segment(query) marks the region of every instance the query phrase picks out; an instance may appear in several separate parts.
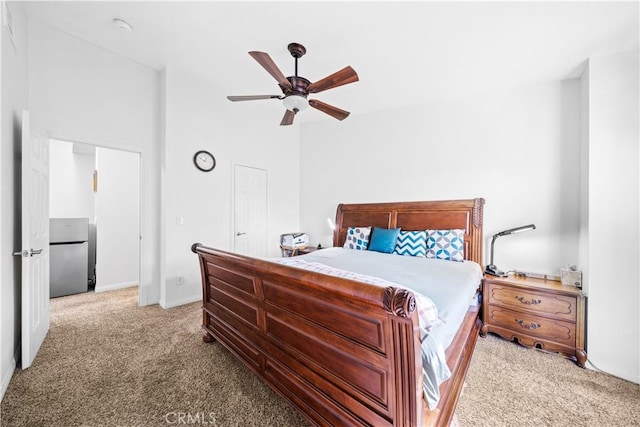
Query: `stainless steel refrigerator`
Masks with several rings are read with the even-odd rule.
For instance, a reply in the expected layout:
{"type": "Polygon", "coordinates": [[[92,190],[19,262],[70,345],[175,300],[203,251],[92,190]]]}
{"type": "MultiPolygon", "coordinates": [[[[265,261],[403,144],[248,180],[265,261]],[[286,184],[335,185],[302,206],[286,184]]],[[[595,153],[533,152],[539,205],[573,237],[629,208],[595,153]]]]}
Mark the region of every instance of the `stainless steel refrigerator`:
{"type": "Polygon", "coordinates": [[[88,288],[88,237],[89,223],[88,218],[50,218],[50,298],[86,292],[88,288]]]}

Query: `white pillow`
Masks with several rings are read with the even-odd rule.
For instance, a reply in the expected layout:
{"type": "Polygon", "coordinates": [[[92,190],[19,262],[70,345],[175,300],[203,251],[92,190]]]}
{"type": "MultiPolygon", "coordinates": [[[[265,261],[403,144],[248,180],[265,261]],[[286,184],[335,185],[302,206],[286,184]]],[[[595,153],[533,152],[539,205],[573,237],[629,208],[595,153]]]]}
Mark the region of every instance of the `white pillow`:
{"type": "Polygon", "coordinates": [[[366,250],[368,246],[371,232],[371,227],[348,227],[347,231],[347,235],[343,247],[348,249],[361,250],[366,250]]]}
{"type": "Polygon", "coordinates": [[[427,230],[426,258],[431,258],[455,261],[459,262],[464,261],[464,229],[453,229],[449,230],[427,230]]]}

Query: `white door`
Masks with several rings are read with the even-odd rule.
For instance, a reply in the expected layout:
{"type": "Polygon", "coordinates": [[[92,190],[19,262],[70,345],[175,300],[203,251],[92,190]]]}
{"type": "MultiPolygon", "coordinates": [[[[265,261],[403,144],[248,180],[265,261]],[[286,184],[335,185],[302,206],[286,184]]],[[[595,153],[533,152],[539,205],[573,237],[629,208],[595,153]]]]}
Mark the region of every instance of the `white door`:
{"type": "Polygon", "coordinates": [[[22,248],[19,253],[22,258],[22,323],[21,327],[22,369],[28,368],[32,363],[48,331],[50,320],[49,295],[49,156],[47,139],[31,131],[29,113],[24,111],[22,121],[22,248]]]}
{"type": "Polygon", "coordinates": [[[239,253],[255,257],[266,257],[267,253],[267,171],[263,169],[234,165],[234,250],[239,253]]]}

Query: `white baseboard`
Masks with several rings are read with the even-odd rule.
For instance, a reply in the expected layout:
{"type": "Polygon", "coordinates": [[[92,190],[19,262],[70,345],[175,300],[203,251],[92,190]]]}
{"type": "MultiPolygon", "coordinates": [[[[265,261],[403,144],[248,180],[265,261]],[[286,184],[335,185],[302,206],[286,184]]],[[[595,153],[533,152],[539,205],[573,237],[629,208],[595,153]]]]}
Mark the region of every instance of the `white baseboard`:
{"type": "Polygon", "coordinates": [[[595,365],[591,359],[588,359],[585,364],[585,368],[609,375],[626,380],[627,381],[632,382],[636,384],[640,384],[640,377],[634,375],[628,372],[615,372],[615,374],[613,370],[605,370],[595,365]]]}
{"type": "Polygon", "coordinates": [[[170,301],[159,301],[162,308],[166,309],[183,305],[202,300],[201,292],[197,294],[170,301]]]}
{"type": "Polygon", "coordinates": [[[2,380],[0,384],[0,401],[2,400],[12,378],[16,368],[17,364],[17,360],[19,359],[21,350],[21,345],[18,345],[10,364],[4,373],[2,371],[2,380]]]}
{"type": "Polygon", "coordinates": [[[96,285],[95,290],[93,290],[97,293],[109,291],[119,289],[138,286],[138,282],[136,281],[132,281],[134,282],[126,282],[113,284],[103,285],[96,285]]]}

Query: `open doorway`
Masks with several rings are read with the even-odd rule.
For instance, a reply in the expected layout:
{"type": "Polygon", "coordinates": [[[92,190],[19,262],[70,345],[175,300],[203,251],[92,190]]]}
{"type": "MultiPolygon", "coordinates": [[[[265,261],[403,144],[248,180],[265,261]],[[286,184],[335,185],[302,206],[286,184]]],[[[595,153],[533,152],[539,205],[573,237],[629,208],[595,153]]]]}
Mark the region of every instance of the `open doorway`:
{"type": "MultiPolygon", "coordinates": [[[[51,229],[69,227],[74,224],[88,224],[86,256],[77,246],[76,264],[85,258],[87,284],[86,291],[100,292],[139,285],[140,275],[140,153],[131,152],[60,140],[50,140],[50,207],[51,229]]],[[[73,293],[81,293],[82,289],[60,290],[56,282],[55,265],[51,260],[51,297],[64,296],[73,293]]],[[[68,265],[61,268],[66,272],[71,270],[68,265]]],[[[62,283],[69,283],[69,278],[63,278],[62,283]]],[[[69,259],[61,258],[63,262],[71,263],[69,259]]],[[[52,241],[52,254],[55,245],[60,245],[52,241]]],[[[76,242],[83,242],[78,237],[76,242]]]]}

